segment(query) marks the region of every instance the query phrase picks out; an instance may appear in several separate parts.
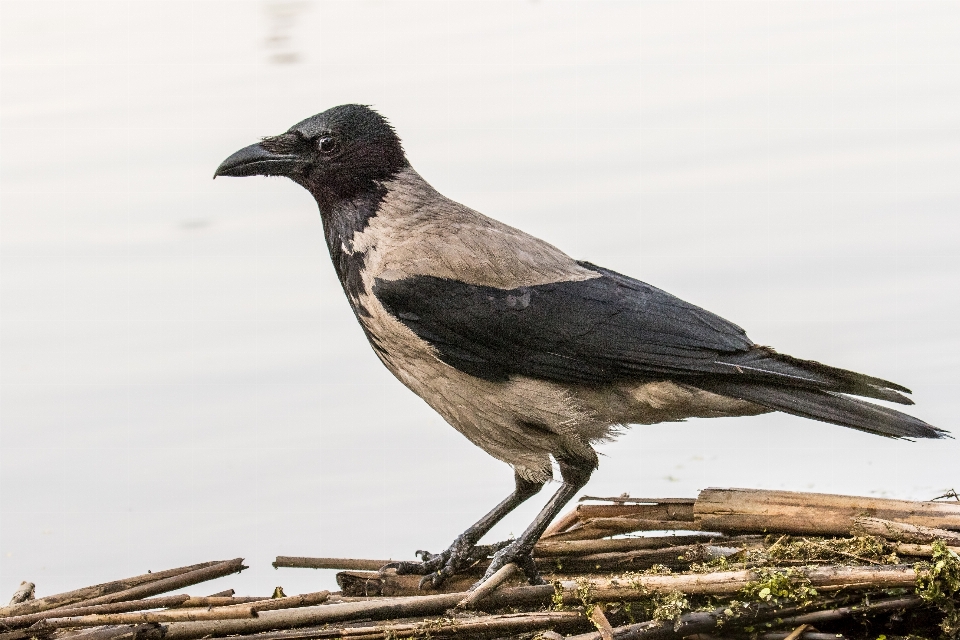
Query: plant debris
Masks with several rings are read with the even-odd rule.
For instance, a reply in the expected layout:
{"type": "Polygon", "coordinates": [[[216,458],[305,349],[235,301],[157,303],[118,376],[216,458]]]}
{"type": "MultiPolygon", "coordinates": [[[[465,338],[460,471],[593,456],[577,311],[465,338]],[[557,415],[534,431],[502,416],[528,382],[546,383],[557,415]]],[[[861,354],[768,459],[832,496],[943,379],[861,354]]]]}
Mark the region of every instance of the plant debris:
{"type": "Polygon", "coordinates": [[[534,550],[535,562],[550,584],[536,586],[522,585],[519,573],[503,572],[503,584],[491,582],[467,599],[466,589],[483,575],[488,560],[481,560],[467,574],[453,577],[438,590],[419,589],[419,576],[398,575],[386,560],[278,557],[273,566],[336,569],[340,591],[287,596],[281,586],[261,597],[237,597],[230,589],[211,596],[163,595],[243,570],[242,559],[212,562],[151,573],[51,596],[38,597],[23,585],[8,606],[0,608],[0,640],[311,640],[492,639],[549,640],[737,639],[936,640],[960,638],[960,549],[949,545],[960,528],[960,503],[899,501],[780,492],[709,489],[698,499],[649,499],[624,496],[580,506],[557,521],[534,550]],[[891,538],[858,532],[853,523],[864,516],[890,523],[891,538]],[[924,545],[891,537],[911,527],[920,532],[941,531],[945,537],[924,545]],[[801,522],[789,519],[799,506],[805,516],[801,522]]]}

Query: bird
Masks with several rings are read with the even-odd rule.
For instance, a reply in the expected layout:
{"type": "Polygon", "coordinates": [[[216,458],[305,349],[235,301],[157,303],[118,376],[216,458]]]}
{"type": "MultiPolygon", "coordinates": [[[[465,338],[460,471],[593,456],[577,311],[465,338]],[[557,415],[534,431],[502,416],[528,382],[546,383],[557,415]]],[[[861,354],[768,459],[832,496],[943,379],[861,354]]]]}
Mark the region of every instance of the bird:
{"type": "Polygon", "coordinates": [[[524,571],[530,584],[542,584],[532,556],[534,545],[563,507],[584,487],[599,464],[595,444],[611,439],[630,424],[648,425],[694,418],[749,416],[778,411],[892,438],[944,438],[949,433],[912,416],[861,398],[909,405],[908,388],[882,379],[786,355],[752,342],[740,326],[641,281],[568,255],[552,245],[441,195],[411,166],[397,132],[385,117],[367,105],[349,104],[333,107],[234,153],[217,168],[214,177],[282,176],[305,188],[317,202],[329,253],[348,303],[374,351],[389,371],[472,443],[514,469],[515,490],[438,554],[418,550],[418,560],[393,563],[397,573],[422,575],[421,587],[433,588],[485,557],[491,561],[478,585],[511,562],[524,571]],[[553,462],[559,470],[561,484],[527,528],[515,539],[487,546],[478,543],[495,524],[553,480],[553,462]]]}

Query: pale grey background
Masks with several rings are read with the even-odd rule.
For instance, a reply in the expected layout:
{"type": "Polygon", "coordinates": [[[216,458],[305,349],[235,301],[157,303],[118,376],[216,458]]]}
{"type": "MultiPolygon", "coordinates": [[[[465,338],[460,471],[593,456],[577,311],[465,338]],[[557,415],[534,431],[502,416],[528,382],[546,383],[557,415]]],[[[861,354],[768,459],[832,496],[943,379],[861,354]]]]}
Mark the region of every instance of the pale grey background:
{"type": "MultiPolygon", "coordinates": [[[[792,354],[889,378],[915,389],[916,415],[944,428],[957,429],[959,347],[956,322],[960,276],[960,3],[950,2],[505,2],[5,2],[1,2],[0,338],[0,598],[24,579],[35,581],[40,595],[137,573],[218,558],[246,557],[250,571],[190,591],[265,594],[279,583],[291,594],[333,586],[333,573],[269,568],[275,554],[409,558],[417,547],[438,550],[512,488],[511,471],[462,439],[382,368],[357,328],[330,266],[315,205],[305,191],[281,179],[209,179],[228,154],[328,107],[349,101],[373,104],[397,125],[414,166],[444,194],[555,243],[571,254],[641,278],[745,326],[754,340],[792,354]]],[[[903,443],[779,415],[638,428],[608,446],[588,493],[691,497],[706,486],[746,486],[928,498],[958,484],[958,441],[903,443]]],[[[547,492],[497,526],[494,538],[520,531],[546,499],[547,492]]]]}

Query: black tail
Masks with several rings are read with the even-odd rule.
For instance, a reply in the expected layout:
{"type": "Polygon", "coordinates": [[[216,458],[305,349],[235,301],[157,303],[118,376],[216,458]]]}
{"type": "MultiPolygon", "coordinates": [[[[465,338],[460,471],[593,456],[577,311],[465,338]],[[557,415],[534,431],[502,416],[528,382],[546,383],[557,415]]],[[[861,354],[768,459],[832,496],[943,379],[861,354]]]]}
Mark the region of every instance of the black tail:
{"type": "Polygon", "coordinates": [[[879,435],[896,438],[939,438],[948,437],[948,433],[923,421],[898,411],[832,392],[816,389],[790,387],[744,380],[714,378],[694,381],[693,385],[710,392],[743,399],[774,410],[856,429],[879,435]]]}
{"type": "Polygon", "coordinates": [[[749,401],[771,409],[894,438],[947,438],[947,432],[901,412],[853,398],[843,394],[867,397],[910,405],[912,401],[899,392],[910,393],[909,389],[888,381],[858,373],[784,355],[766,347],[754,347],[750,351],[721,356],[717,361],[730,367],[730,374],[689,380],[690,384],[704,390],[749,401]]]}

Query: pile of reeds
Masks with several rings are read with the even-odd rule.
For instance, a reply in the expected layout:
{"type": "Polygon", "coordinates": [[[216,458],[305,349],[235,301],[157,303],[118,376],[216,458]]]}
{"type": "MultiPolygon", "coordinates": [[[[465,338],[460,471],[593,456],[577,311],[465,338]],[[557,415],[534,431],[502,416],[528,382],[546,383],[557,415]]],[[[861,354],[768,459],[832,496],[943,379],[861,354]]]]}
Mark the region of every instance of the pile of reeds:
{"type": "Polygon", "coordinates": [[[484,573],[484,562],[447,582],[441,590],[419,590],[419,578],[382,568],[389,560],[278,557],[273,566],[336,569],[341,592],[323,591],[288,597],[279,589],[270,597],[235,597],[232,591],[201,597],[164,594],[243,570],[242,559],[182,567],[36,599],[32,583],[23,583],[9,606],[0,609],[0,640],[44,639],[109,640],[191,640],[240,636],[253,640],[304,640],[326,638],[372,640],[512,637],[585,640],[752,638],[817,640],[829,638],[934,638],[960,635],[960,500],[917,502],[844,496],[735,489],[707,489],[696,499],[583,498],[576,508],[553,524],[535,548],[536,564],[550,584],[529,586],[510,564],[472,593],[466,590],[484,573]]]}

